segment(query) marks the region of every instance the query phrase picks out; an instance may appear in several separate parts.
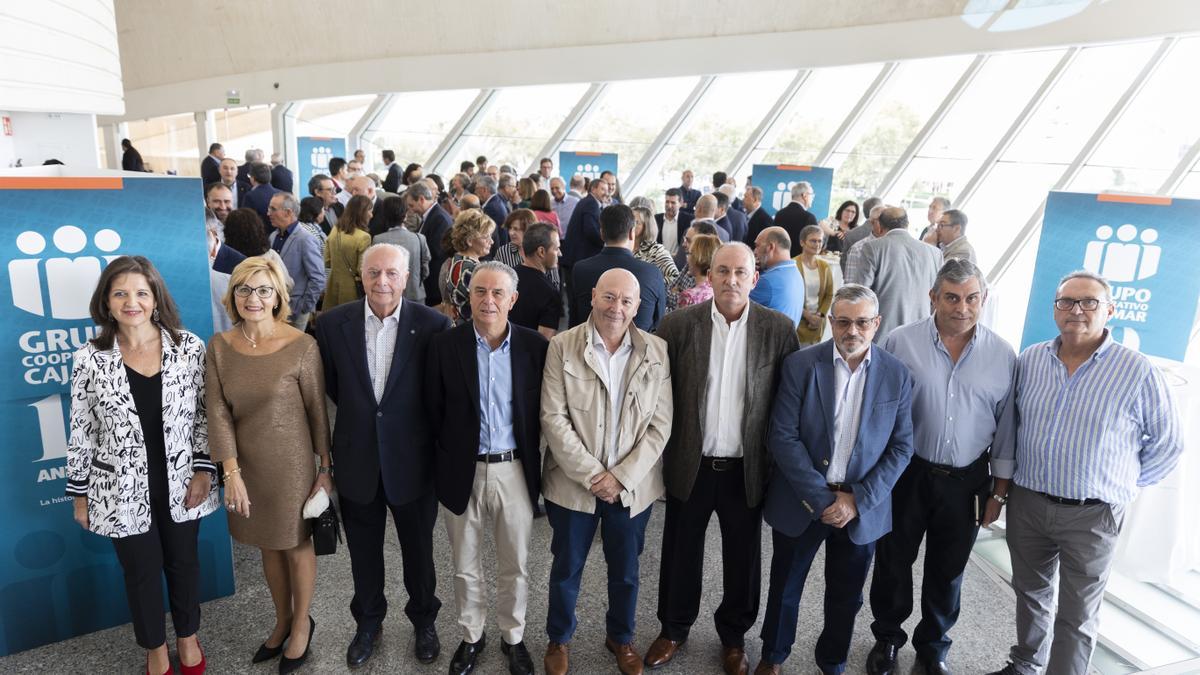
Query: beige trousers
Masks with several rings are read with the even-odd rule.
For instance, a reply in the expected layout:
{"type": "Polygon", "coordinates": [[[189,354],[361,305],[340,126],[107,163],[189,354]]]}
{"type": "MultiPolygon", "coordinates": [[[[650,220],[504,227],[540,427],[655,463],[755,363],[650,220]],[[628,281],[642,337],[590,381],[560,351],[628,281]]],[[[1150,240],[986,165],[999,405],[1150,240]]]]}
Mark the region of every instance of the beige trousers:
{"type": "Polygon", "coordinates": [[[478,462],[470,499],[463,514],[458,516],[443,507],[444,520],[451,547],[455,573],[453,586],[464,641],[475,643],[484,635],[487,610],[486,579],[481,548],[489,515],[496,548],[497,621],[503,640],[510,645],[523,641],[528,591],[528,553],[533,521],[533,512],[520,460],[491,463],[478,462]]]}

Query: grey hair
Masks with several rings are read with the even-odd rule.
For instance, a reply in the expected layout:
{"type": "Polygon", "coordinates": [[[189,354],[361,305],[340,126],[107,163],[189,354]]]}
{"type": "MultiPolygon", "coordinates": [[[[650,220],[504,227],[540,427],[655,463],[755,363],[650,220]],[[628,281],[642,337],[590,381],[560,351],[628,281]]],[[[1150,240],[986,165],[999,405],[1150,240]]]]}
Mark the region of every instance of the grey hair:
{"type": "Polygon", "coordinates": [[[486,174],[476,176],[472,186],[472,191],[481,186],[488,190],[488,194],[496,194],[497,190],[497,181],[486,174]]]}
{"type": "Polygon", "coordinates": [[[510,187],[516,184],[517,180],[516,176],[510,173],[506,173],[502,172],[499,176],[497,186],[499,188],[503,188],[510,187]]]}
{"type": "Polygon", "coordinates": [[[761,201],[763,194],[763,190],[759,187],[751,185],[746,187],[744,195],[753,195],[753,199],[757,201],[761,201]]]}
{"type": "Polygon", "coordinates": [[[556,181],[566,187],[566,183],[561,176],[554,176],[550,178],[549,182],[552,186],[556,181]]]}
{"type": "Polygon", "coordinates": [[[280,206],[282,210],[289,211],[295,216],[299,214],[300,206],[299,202],[295,196],[292,193],[280,191],[275,194],[280,195],[280,206]]]}
{"type": "Polygon", "coordinates": [[[516,292],[519,278],[517,273],[513,268],[506,264],[498,261],[486,261],[475,266],[472,272],[472,282],[477,278],[480,272],[489,271],[499,272],[505,275],[510,282],[510,292],[516,292]]]}
{"type": "Polygon", "coordinates": [[[968,221],[967,215],[963,211],[956,209],[947,209],[941,214],[947,218],[952,226],[961,227],[962,229],[962,233],[965,234],[968,221]]]}
{"type": "Polygon", "coordinates": [[[421,180],[410,185],[405,192],[405,196],[411,199],[424,199],[428,200],[433,199],[433,193],[430,187],[421,180]]]}
{"type": "Polygon", "coordinates": [[[813,194],[814,191],[810,183],[806,181],[799,181],[791,189],[791,198],[794,200],[799,198],[807,194],[813,194]]]}
{"type": "Polygon", "coordinates": [[[831,308],[840,302],[844,302],[854,304],[864,301],[868,301],[872,303],[875,313],[878,314],[879,307],[877,295],[869,288],[859,284],[849,283],[840,287],[834,294],[831,308]]]}
{"type": "Polygon", "coordinates": [[[1074,279],[1087,279],[1095,282],[1099,284],[1103,287],[1105,296],[1104,300],[1107,302],[1112,302],[1112,288],[1110,282],[1104,277],[1091,271],[1083,270],[1076,270],[1062,277],[1056,287],[1056,293],[1066,283],[1074,279]]]}
{"type": "Polygon", "coordinates": [[[409,266],[410,256],[409,251],[405,248],[396,244],[382,242],[373,244],[363,252],[360,273],[365,272],[367,258],[374,252],[382,250],[386,250],[391,251],[399,255],[401,259],[401,269],[408,270],[409,266]]]}
{"type": "Polygon", "coordinates": [[[953,258],[946,261],[939,271],[935,279],[933,290],[936,294],[940,291],[943,281],[958,285],[963,284],[972,278],[976,278],[979,282],[980,290],[986,292],[987,288],[987,281],[980,268],[966,258],[953,258]]]}
{"type": "Polygon", "coordinates": [[[822,235],[822,243],[824,243],[825,237],[824,233],[818,225],[808,225],[801,229],[798,235],[801,242],[804,242],[810,236],[815,233],[818,233],[822,235]]]}
{"type": "Polygon", "coordinates": [[[931,199],[930,204],[939,204],[941,209],[944,211],[952,207],[952,203],[948,198],[941,196],[936,196],[931,199]]]}
{"type": "MultiPolygon", "coordinates": [[[[645,242],[653,242],[657,240],[658,234],[658,228],[656,219],[653,210],[639,203],[636,207],[630,204],[636,220],[641,220],[643,229],[637,243],[639,246],[645,242]]],[[[634,199],[649,201],[643,197],[639,197],[634,199]]]]}
{"type": "Polygon", "coordinates": [[[883,199],[878,196],[872,196],[863,201],[862,212],[868,217],[875,207],[883,205],[883,199]]]}
{"type": "Polygon", "coordinates": [[[654,202],[650,198],[643,196],[636,196],[627,202],[627,205],[631,208],[645,208],[651,210],[652,214],[655,210],[654,202]]]}

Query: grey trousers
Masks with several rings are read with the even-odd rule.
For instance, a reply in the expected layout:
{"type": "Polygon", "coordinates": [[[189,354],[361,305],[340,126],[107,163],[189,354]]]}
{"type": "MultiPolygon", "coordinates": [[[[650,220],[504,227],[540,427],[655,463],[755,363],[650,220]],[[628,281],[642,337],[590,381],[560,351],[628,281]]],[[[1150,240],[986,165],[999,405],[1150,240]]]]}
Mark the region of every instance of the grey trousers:
{"type": "Polygon", "coordinates": [[[1105,504],[1078,506],[1058,504],[1035,492],[1014,485],[1007,508],[1007,541],[1012,563],[1012,582],[1016,597],[1017,644],[1011,648],[1010,659],[1021,675],[1086,675],[1094,649],[1098,626],[1098,616],[1126,506],[1105,504]]]}

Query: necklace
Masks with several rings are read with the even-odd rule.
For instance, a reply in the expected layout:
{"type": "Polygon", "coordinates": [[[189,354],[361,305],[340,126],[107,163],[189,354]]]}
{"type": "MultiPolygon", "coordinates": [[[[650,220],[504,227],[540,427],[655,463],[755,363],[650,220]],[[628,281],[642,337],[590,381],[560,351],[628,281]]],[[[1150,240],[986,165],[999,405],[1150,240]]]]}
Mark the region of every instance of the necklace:
{"type": "MultiPolygon", "coordinates": [[[[245,330],[245,326],[244,322],[239,324],[239,327],[244,338],[250,345],[253,349],[257,349],[258,342],[250,337],[245,330]]],[[[273,330],[270,335],[266,335],[265,338],[270,339],[273,335],[273,330]]],[[[262,339],[263,335],[259,337],[262,339]]]]}

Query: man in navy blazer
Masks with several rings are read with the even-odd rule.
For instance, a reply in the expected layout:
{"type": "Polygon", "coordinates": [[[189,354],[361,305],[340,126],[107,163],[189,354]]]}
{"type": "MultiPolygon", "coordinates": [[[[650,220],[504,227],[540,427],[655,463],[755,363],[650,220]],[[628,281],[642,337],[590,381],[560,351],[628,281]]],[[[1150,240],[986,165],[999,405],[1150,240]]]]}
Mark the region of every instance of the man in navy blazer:
{"type": "Polygon", "coordinates": [[[592,181],[589,187],[589,194],[578,202],[569,221],[562,246],[563,258],[562,263],[568,270],[578,262],[598,254],[605,244],[600,232],[600,214],[603,204],[608,196],[608,185],[605,181],[597,179],[592,181]]]}
{"type": "Polygon", "coordinates": [[[878,300],[869,288],[849,283],[836,292],[830,314],[833,339],[792,354],[785,359],[767,440],[776,467],[768,487],[764,516],[773,529],[773,556],[767,605],[762,632],[762,659],[755,674],[779,673],[795,639],[799,605],[807,574],[820,545],[825,544],[826,576],[824,627],[815,647],[816,664],[824,674],[844,672],[856,615],[863,603],[862,591],[877,540],[891,530],[891,490],[914,454],[911,414],[911,375],[901,361],[871,344],[879,323],[878,300]]]}
{"type": "Polygon", "coordinates": [[[471,321],[435,337],[429,349],[427,402],[431,428],[435,429],[436,493],[446,511],[444,518],[456,575],[455,594],[463,640],[450,663],[450,674],[467,675],[484,647],[489,573],[485,572],[483,558],[485,532],[491,533],[499,566],[495,583],[502,652],[508,657],[509,673],[532,674],[535,666],[523,642],[528,594],[529,548],[540,485],[540,415],[542,375],[549,343],[540,333],[511,323],[508,316],[518,296],[518,276],[512,268],[495,260],[477,265],[470,281],[471,321]]]}
{"type": "Polygon", "coordinates": [[[713,193],[717,201],[716,223],[729,233],[730,241],[744,241],[748,231],[748,220],[745,214],[731,208],[731,198],[732,188],[725,190],[719,190],[713,193]]]}
{"type": "Polygon", "coordinates": [[[268,208],[272,199],[279,191],[271,185],[271,169],[269,165],[260,162],[251,165],[249,174],[251,189],[246,192],[239,207],[251,208],[259,214],[264,224],[269,223],[268,208]]]}
{"type": "Polygon", "coordinates": [[[640,302],[634,321],[637,327],[648,332],[653,332],[666,312],[666,296],[665,281],[661,270],[655,265],[635,258],[633,252],[637,246],[634,231],[635,220],[632,210],[628,206],[615,204],[604,208],[601,214],[601,231],[605,244],[598,254],[577,263],[572,271],[570,288],[570,326],[574,327],[585,322],[592,313],[592,291],[604,273],[613,268],[625,269],[632,273],[639,283],[640,302]]]}
{"type": "Polygon", "coordinates": [[[293,173],[282,161],[279,153],[273,153],[271,159],[271,185],[278,190],[286,192],[293,192],[294,182],[293,173]]]}
{"type": "Polygon", "coordinates": [[[425,406],[425,374],[428,346],[433,336],[451,327],[448,318],[424,305],[401,300],[408,280],[408,251],[393,244],[374,244],[363,254],[362,277],[367,296],[365,302],[350,302],[323,313],[315,331],[324,367],[326,392],[338,408],[331,449],[336,469],[334,477],[351,560],[354,591],[350,609],[358,629],[347,651],[347,662],[352,668],[367,662],[376,647],[388,605],[385,595],[383,542],[387,511],[391,512],[402,552],[404,584],[409,598],[404,610],[416,633],[415,657],[423,663],[431,663],[441,651],[434,622],[441,604],[437,597],[432,538],[438,508],[434,490],[434,431],[425,406]]]}
{"type": "Polygon", "coordinates": [[[211,143],[209,152],[201,162],[201,172],[202,184],[206,186],[210,184],[221,180],[219,167],[221,162],[225,157],[225,152],[221,143],[211,143]]]}

